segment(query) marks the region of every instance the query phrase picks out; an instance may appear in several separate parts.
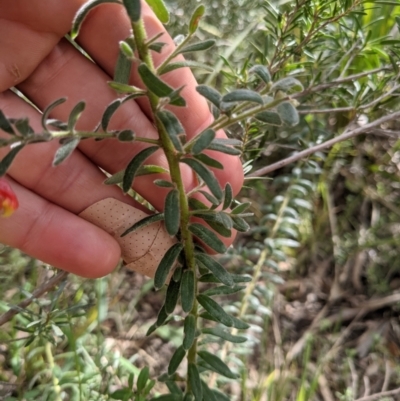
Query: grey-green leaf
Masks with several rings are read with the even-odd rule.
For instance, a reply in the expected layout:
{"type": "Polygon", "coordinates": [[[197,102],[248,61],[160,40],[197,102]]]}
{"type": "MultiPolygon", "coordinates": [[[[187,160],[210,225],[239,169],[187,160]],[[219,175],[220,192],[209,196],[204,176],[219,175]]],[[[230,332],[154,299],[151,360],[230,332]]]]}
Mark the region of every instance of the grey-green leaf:
{"type": "MultiPolygon", "coordinates": [[[[50,113],[52,112],[54,108],[63,103],[68,99],[65,98],[60,98],[50,104],[44,111],[42,115],[41,122],[42,126],[45,131],[48,131],[47,126],[47,121],[49,118],[50,113]]],[[[2,128],[2,118],[1,116],[2,114],[0,110],[0,129],[3,129],[4,131],[4,128],[2,128]]]]}
{"type": "Polygon", "coordinates": [[[129,84],[129,80],[131,72],[132,64],[132,59],[128,58],[124,51],[120,49],[117,59],[117,60],[114,73],[114,81],[123,84],[129,84]]]}
{"type": "Polygon", "coordinates": [[[104,113],[103,114],[101,122],[101,127],[103,131],[107,131],[108,125],[110,121],[112,116],[122,103],[121,99],[116,99],[108,105],[104,113]]]}
{"type": "Polygon", "coordinates": [[[137,22],[140,20],[141,12],[141,0],[122,0],[128,15],[132,22],[137,22]]]}
{"type": "Polygon", "coordinates": [[[210,167],[219,169],[223,169],[224,167],[219,161],[203,153],[200,154],[192,156],[197,160],[210,167]]]}
{"type": "MultiPolygon", "coordinates": [[[[2,130],[7,133],[11,135],[15,135],[15,133],[11,125],[6,117],[2,111],[0,109],[0,130],[2,130]]],[[[45,129],[47,130],[46,127],[45,129]]]]}
{"type": "Polygon", "coordinates": [[[201,5],[196,8],[191,17],[189,24],[189,34],[192,35],[195,33],[198,28],[199,23],[202,16],[204,15],[205,11],[205,6],[203,5],[201,5]]]}
{"type": "Polygon", "coordinates": [[[158,150],[160,148],[157,146],[153,146],[146,148],[141,151],[131,160],[126,169],[123,178],[122,187],[124,192],[128,192],[132,185],[137,172],[140,167],[148,157],[158,150]]]}
{"type": "Polygon", "coordinates": [[[275,126],[280,126],[282,125],[282,121],[278,113],[273,111],[269,111],[267,110],[256,114],[255,117],[258,120],[267,124],[275,126]]]}
{"type": "Polygon", "coordinates": [[[193,306],[194,299],[195,295],[195,281],[194,272],[191,270],[186,270],[183,274],[182,278],[181,287],[181,300],[182,308],[185,313],[190,312],[193,306]]]}
{"type": "Polygon", "coordinates": [[[216,372],[224,376],[229,378],[234,379],[238,378],[238,375],[232,372],[228,366],[217,356],[207,351],[202,350],[204,351],[198,351],[198,355],[216,372]]]}
{"type": "Polygon", "coordinates": [[[289,102],[281,102],[277,107],[277,111],[280,117],[284,124],[291,127],[296,126],[299,122],[299,116],[298,112],[294,106],[289,102]]]}
{"type": "Polygon", "coordinates": [[[72,24],[71,33],[71,37],[74,39],[78,34],[81,26],[89,11],[98,6],[104,3],[114,3],[121,4],[119,0],[89,0],[78,10],[75,16],[72,24]]]}
{"type": "Polygon", "coordinates": [[[178,61],[169,63],[167,64],[162,68],[157,71],[161,75],[177,69],[188,67],[186,68],[194,68],[201,69],[209,72],[213,72],[213,68],[205,64],[196,61],[190,60],[181,60],[183,61],[178,61]]]}
{"type": "Polygon", "coordinates": [[[230,342],[235,343],[242,343],[247,341],[247,338],[243,336],[239,336],[233,335],[227,331],[222,329],[223,328],[214,327],[216,328],[204,328],[202,329],[202,333],[218,337],[230,342]]]}
{"type": "Polygon", "coordinates": [[[271,76],[268,69],[263,65],[254,65],[254,66],[250,68],[249,73],[254,73],[266,83],[269,83],[271,80],[271,76]]]}
{"type": "Polygon", "coordinates": [[[195,43],[191,45],[189,45],[179,50],[176,54],[183,54],[192,52],[201,51],[207,50],[214,46],[216,42],[214,39],[209,39],[207,40],[195,43]]]}
{"type": "Polygon", "coordinates": [[[232,287],[226,286],[219,286],[211,288],[203,292],[203,294],[212,297],[216,295],[230,295],[238,292],[246,288],[246,286],[243,286],[237,285],[232,287]]]}
{"type": "Polygon", "coordinates": [[[178,232],[180,224],[180,213],[179,192],[177,189],[172,189],[167,195],[165,201],[165,208],[164,212],[165,218],[165,224],[166,230],[171,237],[175,236],[178,232]]]}
{"type": "Polygon", "coordinates": [[[204,85],[200,85],[196,87],[196,91],[212,103],[218,108],[220,107],[220,103],[222,98],[221,94],[218,91],[211,87],[204,85]]]}
{"type": "Polygon", "coordinates": [[[18,153],[24,146],[25,145],[20,145],[11,149],[7,154],[0,162],[0,177],[4,176],[11,165],[14,159],[18,153]]]}
{"type": "Polygon", "coordinates": [[[286,77],[276,82],[271,86],[271,90],[272,92],[280,90],[286,92],[301,91],[304,89],[303,86],[300,81],[295,78],[291,77],[286,77]]]}
{"type": "Polygon", "coordinates": [[[249,224],[242,218],[237,216],[231,215],[231,216],[233,223],[233,228],[238,231],[243,232],[247,232],[250,228],[249,224]]]}
{"type": "Polygon", "coordinates": [[[168,366],[168,374],[171,375],[175,373],[186,354],[186,353],[185,349],[181,346],[180,347],[176,349],[176,350],[172,356],[170,362],[168,366]]]}
{"type": "Polygon", "coordinates": [[[175,186],[172,182],[165,180],[161,179],[157,179],[153,181],[154,184],[160,187],[165,188],[175,188],[175,186]]]}
{"type": "MultiPolygon", "coordinates": [[[[138,170],[136,173],[135,177],[152,174],[160,174],[167,173],[168,175],[169,171],[168,170],[160,166],[154,165],[142,165],[138,170]]],[[[119,184],[123,182],[123,177],[125,173],[125,170],[122,170],[107,178],[104,182],[104,184],[109,185],[114,185],[119,184]]]]}
{"type": "Polygon", "coordinates": [[[181,106],[185,106],[186,104],[185,100],[179,95],[174,94],[174,88],[172,88],[159,78],[152,72],[146,64],[143,63],[139,65],[138,70],[140,76],[145,86],[152,92],[159,97],[170,97],[174,96],[174,100],[170,102],[172,105],[181,106]]]}
{"type": "Polygon", "coordinates": [[[203,395],[201,382],[199,373],[196,365],[192,363],[189,363],[188,368],[188,378],[191,385],[191,388],[196,401],[203,401],[203,395]]]}
{"type": "Polygon", "coordinates": [[[164,213],[159,213],[151,215],[150,215],[140,220],[121,234],[121,238],[132,232],[136,231],[141,228],[143,228],[149,225],[160,221],[164,219],[164,213]]]}
{"type": "Polygon", "coordinates": [[[161,261],[156,271],[154,279],[154,285],[156,289],[162,288],[166,281],[168,276],[174,265],[176,260],[183,248],[182,243],[176,243],[166,252],[161,261]]]}
{"type": "Polygon", "coordinates": [[[75,105],[70,114],[68,118],[67,127],[68,131],[73,131],[78,120],[84,110],[86,105],[84,101],[80,101],[75,105]]]}
{"type": "Polygon", "coordinates": [[[228,146],[225,145],[225,144],[218,140],[214,140],[208,147],[208,149],[212,150],[231,155],[237,156],[241,155],[242,152],[239,150],[235,148],[228,146]]]}
{"type": "Polygon", "coordinates": [[[183,343],[182,345],[185,350],[189,350],[193,344],[195,338],[196,328],[196,321],[195,317],[191,314],[190,314],[185,318],[184,325],[184,336],[183,343]]]}
{"type": "Polygon", "coordinates": [[[251,102],[257,103],[262,105],[263,104],[263,100],[261,96],[256,92],[251,90],[245,89],[237,89],[227,94],[222,97],[222,102],[226,103],[230,103],[246,101],[251,102]]]}
{"type": "Polygon", "coordinates": [[[231,213],[234,214],[239,214],[247,210],[251,205],[251,203],[250,202],[246,202],[244,203],[237,205],[239,206],[234,207],[231,213]]]}
{"type": "Polygon", "coordinates": [[[62,144],[58,150],[56,152],[53,161],[53,165],[56,166],[60,164],[69,157],[76,148],[80,142],[80,138],[74,138],[69,140],[62,144]]]}
{"type": "Polygon", "coordinates": [[[180,289],[180,281],[170,280],[170,282],[167,289],[165,303],[165,308],[167,313],[169,314],[173,313],[173,312],[175,308],[179,297],[180,289]]]}
{"type": "Polygon", "coordinates": [[[203,395],[203,400],[212,401],[217,401],[214,394],[209,388],[207,384],[203,381],[201,381],[202,385],[203,395]]]}
{"type": "Polygon", "coordinates": [[[233,199],[233,191],[231,186],[230,183],[227,183],[224,190],[224,200],[222,209],[224,210],[230,207],[231,204],[233,199]]]}
{"type": "Polygon", "coordinates": [[[185,158],[180,161],[190,166],[195,172],[196,172],[209,188],[212,194],[219,200],[221,200],[223,196],[222,190],[213,172],[211,171],[204,165],[200,162],[194,159],[185,158]]]}
{"type": "Polygon", "coordinates": [[[231,316],[227,314],[221,306],[215,301],[211,298],[202,294],[197,295],[197,299],[200,304],[215,320],[228,327],[233,327],[233,320],[231,316]]]}
{"type": "Polygon", "coordinates": [[[219,281],[227,286],[233,286],[234,284],[233,280],[231,276],[220,263],[210,256],[206,254],[202,253],[196,253],[195,258],[201,263],[209,270],[210,270],[219,281]]]}
{"type": "Polygon", "coordinates": [[[146,91],[132,85],[127,84],[114,81],[108,81],[108,85],[113,89],[120,93],[127,93],[131,94],[130,100],[136,97],[142,96],[146,94],[146,91]]]}
{"type": "Polygon", "coordinates": [[[191,148],[191,153],[195,155],[199,154],[208,147],[215,138],[215,131],[211,129],[207,129],[198,135],[195,139],[192,147],[191,148]]]}
{"type": "Polygon", "coordinates": [[[129,129],[127,129],[119,132],[118,131],[117,137],[119,141],[124,142],[130,142],[134,141],[135,137],[135,135],[133,131],[129,129]]]}
{"type": "Polygon", "coordinates": [[[215,233],[204,226],[198,223],[193,223],[189,225],[189,231],[208,246],[214,250],[218,253],[226,253],[226,247],[222,241],[218,237],[215,233]]]}
{"type": "Polygon", "coordinates": [[[185,131],[182,125],[176,116],[171,112],[167,110],[163,110],[156,113],[157,117],[163,125],[176,150],[179,152],[183,152],[182,144],[180,138],[181,135],[185,135],[185,131]]]}

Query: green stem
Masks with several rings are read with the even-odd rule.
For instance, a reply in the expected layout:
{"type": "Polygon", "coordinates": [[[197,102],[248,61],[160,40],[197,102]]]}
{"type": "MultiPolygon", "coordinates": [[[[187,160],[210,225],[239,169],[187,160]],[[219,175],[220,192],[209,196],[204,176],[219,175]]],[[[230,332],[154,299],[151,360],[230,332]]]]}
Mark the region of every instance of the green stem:
{"type": "Polygon", "coordinates": [[[46,342],[45,347],[45,352],[47,361],[50,369],[49,369],[52,373],[52,378],[54,390],[56,396],[55,400],[58,401],[62,401],[61,394],[61,389],[59,385],[59,381],[57,377],[55,377],[54,372],[55,365],[50,342],[46,342]]]}

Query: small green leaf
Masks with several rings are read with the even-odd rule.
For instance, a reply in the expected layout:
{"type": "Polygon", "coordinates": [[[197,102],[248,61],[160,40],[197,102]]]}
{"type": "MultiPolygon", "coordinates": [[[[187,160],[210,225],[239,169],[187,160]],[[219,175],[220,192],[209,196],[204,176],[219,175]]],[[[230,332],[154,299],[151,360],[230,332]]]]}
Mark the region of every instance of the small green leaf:
{"type": "Polygon", "coordinates": [[[172,182],[165,180],[161,179],[157,179],[153,181],[154,184],[160,187],[165,188],[175,188],[175,186],[172,182]]]}
{"type": "MultiPolygon", "coordinates": [[[[51,103],[49,106],[47,106],[43,113],[41,118],[41,122],[43,129],[47,132],[48,130],[47,125],[47,121],[49,118],[50,113],[54,110],[54,108],[63,103],[66,102],[67,98],[60,98],[51,103]]],[[[4,117],[0,109],[0,129],[5,129],[3,128],[2,127],[2,116],[4,117]]]]}
{"type": "Polygon", "coordinates": [[[241,151],[235,148],[228,146],[226,146],[224,142],[219,139],[215,139],[208,147],[208,149],[212,150],[231,155],[237,156],[241,155],[241,151]]]}
{"type": "Polygon", "coordinates": [[[129,129],[127,129],[119,132],[118,131],[117,137],[119,141],[124,142],[130,142],[134,141],[135,137],[135,135],[133,131],[129,129]]]}
{"type": "Polygon", "coordinates": [[[207,50],[214,46],[216,42],[214,39],[209,39],[207,40],[195,43],[191,45],[189,45],[179,50],[176,54],[184,54],[192,52],[201,51],[207,50]]]}
{"type": "Polygon", "coordinates": [[[149,369],[148,367],[144,367],[141,371],[138,377],[137,382],[137,390],[139,393],[144,389],[149,378],[149,369]]]}
{"type": "Polygon", "coordinates": [[[172,356],[170,362],[168,366],[168,373],[169,375],[173,375],[175,373],[186,354],[186,353],[185,349],[181,346],[180,347],[176,349],[176,350],[172,356]]]}
{"type": "Polygon", "coordinates": [[[80,138],[72,138],[62,144],[58,150],[56,152],[53,161],[53,166],[56,166],[60,164],[69,157],[76,148],[80,142],[80,138]]]}
{"type": "Polygon", "coordinates": [[[247,210],[251,205],[251,203],[250,202],[247,202],[240,204],[234,208],[231,212],[233,214],[239,214],[247,210]]]}
{"type": "Polygon", "coordinates": [[[200,85],[196,87],[196,91],[199,93],[213,104],[218,108],[220,107],[220,103],[222,98],[221,94],[218,91],[211,87],[204,85],[200,85]]]}
{"type": "MultiPolygon", "coordinates": [[[[132,63],[132,59],[128,58],[124,51],[120,49],[117,59],[117,60],[114,73],[114,82],[115,82],[123,84],[129,84],[130,75],[131,73],[132,63]]],[[[126,47],[130,48],[125,42],[121,42],[126,44],[126,47]]]]}
{"type": "Polygon", "coordinates": [[[130,85],[118,82],[112,81],[108,81],[108,85],[113,89],[120,93],[128,93],[133,95],[129,98],[132,99],[136,97],[142,96],[146,94],[146,91],[132,85],[130,85]]]}
{"type": "MultiPolygon", "coordinates": [[[[161,53],[163,48],[165,47],[166,43],[164,42],[155,42],[148,45],[148,47],[149,49],[154,51],[158,53],[161,53]]],[[[161,73],[162,72],[158,71],[159,75],[161,75],[161,73]]],[[[163,70],[164,72],[164,69],[163,70]]]]}
{"type": "Polygon", "coordinates": [[[81,26],[89,11],[98,6],[104,3],[114,3],[121,4],[119,0],[90,0],[86,2],[85,2],[83,6],[79,9],[75,15],[72,25],[71,31],[71,35],[72,39],[76,38],[79,32],[81,26]]]}
{"type": "Polygon", "coordinates": [[[224,362],[218,357],[210,352],[206,351],[198,351],[197,354],[200,358],[204,360],[208,365],[210,365],[213,370],[221,375],[229,378],[230,379],[237,379],[238,375],[234,373],[229,369],[228,365],[224,362]]]}
{"type": "Polygon", "coordinates": [[[152,9],[155,14],[160,21],[164,24],[168,24],[170,18],[168,9],[167,9],[165,4],[163,0],[146,0],[146,1],[152,9]]]}
{"type": "Polygon", "coordinates": [[[282,126],[282,121],[278,113],[273,111],[269,111],[267,110],[256,114],[255,117],[258,120],[267,124],[275,126],[282,126]]]}
{"type": "Polygon", "coordinates": [[[179,297],[180,291],[180,281],[171,280],[169,284],[167,289],[166,296],[165,305],[166,313],[171,314],[174,310],[176,306],[179,297]]]}
{"type": "Polygon", "coordinates": [[[212,288],[209,289],[203,292],[203,294],[212,297],[216,295],[230,295],[238,292],[246,288],[246,286],[241,286],[237,285],[232,287],[224,286],[219,286],[212,288]]]}
{"type": "Polygon", "coordinates": [[[182,153],[183,151],[182,144],[179,136],[185,135],[185,131],[182,125],[176,116],[172,112],[165,110],[156,113],[157,117],[163,125],[176,150],[182,153]]]}
{"type": "Polygon", "coordinates": [[[232,103],[245,101],[257,103],[262,105],[263,104],[263,100],[261,96],[256,92],[251,90],[245,89],[237,89],[227,94],[222,97],[222,102],[227,103],[232,103]]]}
{"type": "Polygon", "coordinates": [[[210,167],[219,169],[223,169],[224,167],[219,161],[203,153],[199,154],[194,156],[195,159],[210,167]]]}
{"type": "Polygon", "coordinates": [[[180,388],[176,382],[172,380],[168,380],[164,382],[168,388],[168,389],[172,395],[174,395],[179,396],[179,400],[182,400],[183,394],[182,390],[180,388]]]}
{"type": "Polygon", "coordinates": [[[128,379],[128,387],[132,389],[134,384],[134,373],[130,373],[128,379]]]}
{"type": "Polygon", "coordinates": [[[266,83],[268,84],[271,80],[271,76],[268,69],[263,65],[254,65],[254,66],[250,68],[249,73],[254,73],[266,83]]]}
{"type": "Polygon", "coordinates": [[[184,325],[184,336],[183,343],[182,345],[185,350],[189,350],[193,344],[195,338],[196,330],[196,320],[194,316],[190,314],[185,318],[184,325]]]}
{"type": "MultiPolygon", "coordinates": [[[[134,40],[133,42],[129,40],[130,41],[120,41],[119,44],[120,51],[125,55],[125,57],[129,59],[134,57],[134,47],[132,49],[132,45],[134,46],[134,40]]],[[[132,39],[134,38],[130,38],[128,39],[132,39]]]]}
{"type": "MultiPolygon", "coordinates": [[[[168,174],[169,172],[168,170],[160,166],[152,165],[141,165],[135,176],[136,177],[145,175],[156,174],[161,174],[165,173],[168,174]]],[[[107,178],[104,182],[104,184],[109,185],[114,185],[119,184],[123,182],[123,177],[125,173],[125,169],[120,171],[107,178]]]]}
{"type": "Polygon", "coordinates": [[[246,330],[251,327],[246,323],[239,319],[233,316],[231,316],[232,322],[232,326],[237,329],[240,330],[246,330]]]}
{"type": "Polygon", "coordinates": [[[202,225],[197,223],[193,223],[189,225],[189,231],[208,246],[214,250],[218,253],[225,253],[227,248],[224,244],[218,237],[215,233],[210,230],[202,225]]]}
{"type": "Polygon", "coordinates": [[[224,210],[230,207],[231,204],[233,200],[233,192],[230,183],[227,183],[224,190],[224,201],[222,209],[224,210]]]}
{"type": "Polygon", "coordinates": [[[284,124],[291,127],[296,126],[299,122],[299,116],[298,112],[294,106],[289,102],[281,102],[277,107],[277,111],[280,117],[284,124]]]}
{"type": "Polygon", "coordinates": [[[228,327],[233,327],[233,321],[232,316],[228,315],[220,305],[215,301],[211,298],[202,294],[197,295],[197,299],[200,304],[215,320],[228,327]]]}
{"type": "Polygon", "coordinates": [[[132,22],[137,22],[140,20],[141,14],[141,1],[139,0],[122,0],[128,15],[132,22]]]}
{"type": "Polygon", "coordinates": [[[158,70],[159,75],[161,75],[181,68],[185,68],[185,67],[193,69],[194,68],[201,69],[209,72],[213,72],[213,68],[205,64],[196,61],[190,60],[181,60],[183,61],[178,61],[169,63],[167,64],[162,68],[158,70]]]}
{"type": "Polygon", "coordinates": [[[165,305],[163,305],[158,314],[156,323],[156,327],[159,327],[163,325],[166,321],[168,317],[168,315],[166,312],[165,305]]]}
{"type": "Polygon", "coordinates": [[[209,388],[207,384],[203,381],[201,381],[203,393],[203,400],[212,401],[217,401],[214,394],[209,388]]]}
{"type": "Polygon", "coordinates": [[[242,343],[247,341],[247,338],[242,336],[238,336],[230,334],[229,332],[220,328],[214,327],[216,328],[204,328],[202,329],[202,333],[218,337],[230,342],[235,343],[242,343]]]}
{"type": "MultiPolygon", "coordinates": [[[[252,277],[250,275],[232,274],[231,273],[232,280],[233,278],[234,283],[239,283],[250,282],[252,281],[252,277]]],[[[200,282],[215,283],[219,283],[219,281],[214,275],[210,273],[211,274],[206,274],[200,277],[199,280],[200,282]]]]}
{"type": "Polygon", "coordinates": [[[219,206],[221,202],[208,192],[203,190],[199,190],[198,192],[202,194],[213,206],[213,208],[219,206]]]}
{"type": "Polygon", "coordinates": [[[271,87],[271,92],[275,92],[279,90],[286,92],[298,91],[302,91],[304,89],[303,86],[300,81],[295,78],[291,77],[286,77],[274,83],[271,87]]]}
{"type": "Polygon", "coordinates": [[[191,147],[191,153],[195,155],[199,154],[209,146],[215,138],[215,131],[211,129],[207,129],[195,137],[193,144],[191,147]]]}
{"type": "MultiPolygon", "coordinates": [[[[174,89],[172,88],[154,74],[149,68],[146,64],[143,63],[139,65],[138,70],[140,76],[145,86],[152,92],[159,97],[171,97],[174,93],[174,89]]],[[[186,104],[185,100],[181,96],[177,95],[175,100],[170,102],[170,104],[178,106],[185,106],[186,104]]]]}
{"type": "Polygon", "coordinates": [[[180,161],[190,166],[199,176],[205,183],[209,188],[212,194],[219,200],[221,200],[223,196],[223,193],[219,184],[213,172],[211,171],[204,165],[200,162],[194,159],[185,158],[180,161]]]}
{"type": "Polygon", "coordinates": [[[108,396],[112,399],[119,400],[123,400],[123,401],[127,400],[133,396],[133,393],[131,389],[127,388],[123,388],[115,391],[108,396]]]}
{"type": "Polygon", "coordinates": [[[195,401],[202,401],[203,399],[203,395],[201,382],[199,373],[196,365],[192,363],[189,363],[188,368],[188,377],[194,397],[195,397],[195,401]]]}
{"type": "Polygon", "coordinates": [[[236,216],[231,215],[231,216],[233,223],[233,228],[238,231],[241,232],[247,232],[250,228],[250,227],[246,221],[243,218],[236,216]]]}
{"type": "Polygon", "coordinates": [[[167,195],[165,201],[164,216],[165,214],[165,224],[166,230],[171,237],[175,236],[178,232],[180,224],[180,214],[179,191],[176,189],[172,189],[167,195]]]}
{"type": "Polygon", "coordinates": [[[15,127],[22,136],[30,136],[34,134],[34,130],[32,128],[29,124],[29,119],[27,118],[23,118],[15,121],[14,124],[15,127]]]}
{"type": "Polygon", "coordinates": [[[217,390],[213,389],[209,390],[213,393],[216,400],[217,401],[230,401],[230,398],[228,397],[224,394],[217,390]]]}
{"type": "Polygon", "coordinates": [[[135,177],[138,170],[145,160],[158,150],[160,148],[157,146],[153,146],[146,148],[141,151],[136,155],[133,158],[128,165],[126,169],[123,177],[122,188],[125,193],[129,191],[133,183],[135,177]]]}
{"type": "Polygon", "coordinates": [[[120,106],[123,102],[119,99],[116,99],[108,105],[104,113],[103,114],[101,122],[101,127],[104,132],[106,132],[108,127],[109,121],[110,123],[111,118],[115,112],[120,106]]]}
{"type": "Polygon", "coordinates": [[[154,285],[156,289],[162,288],[165,283],[170,272],[173,267],[175,262],[183,248],[182,243],[176,243],[167,251],[160,262],[155,274],[154,281],[154,285]]]}
{"type": "MultiPolygon", "coordinates": [[[[11,135],[15,135],[15,133],[9,121],[1,110],[0,111],[0,130],[2,130],[7,133],[11,135]]],[[[46,130],[48,129],[44,127],[46,130]]]]}
{"type": "Polygon", "coordinates": [[[189,34],[192,35],[195,33],[198,28],[199,23],[205,12],[205,8],[204,5],[201,5],[196,8],[191,17],[189,24],[189,34]]]}
{"type": "Polygon", "coordinates": [[[202,253],[196,253],[195,258],[201,263],[209,270],[210,270],[219,281],[227,286],[233,286],[234,284],[233,280],[231,276],[225,269],[222,265],[210,256],[206,254],[202,253]]]}
{"type": "Polygon", "coordinates": [[[141,228],[143,228],[147,226],[156,222],[158,222],[164,219],[164,213],[159,213],[151,215],[150,215],[140,220],[121,234],[121,238],[132,232],[136,231],[141,228]]]}
{"type": "Polygon", "coordinates": [[[68,118],[67,127],[68,131],[73,131],[78,120],[84,110],[86,105],[84,101],[81,101],[75,105],[70,114],[68,118]]]}
{"type": "Polygon", "coordinates": [[[189,205],[192,210],[206,210],[208,211],[209,209],[204,203],[195,198],[191,198],[193,197],[189,198],[189,205]]]}
{"type": "Polygon", "coordinates": [[[25,145],[18,145],[10,150],[7,154],[0,162],[0,177],[4,176],[11,165],[14,159],[18,153],[24,146],[25,145]]]}
{"type": "Polygon", "coordinates": [[[181,302],[183,311],[187,313],[191,311],[193,305],[195,294],[195,281],[194,272],[191,270],[186,270],[183,274],[182,278],[181,287],[181,302]]]}

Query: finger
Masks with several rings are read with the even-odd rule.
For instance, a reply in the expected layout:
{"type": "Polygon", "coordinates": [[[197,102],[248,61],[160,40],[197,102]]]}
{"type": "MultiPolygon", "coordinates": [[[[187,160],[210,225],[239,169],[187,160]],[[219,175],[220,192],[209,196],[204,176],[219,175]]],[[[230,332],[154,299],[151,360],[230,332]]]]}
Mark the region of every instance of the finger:
{"type": "Polygon", "coordinates": [[[80,276],[94,278],[101,277],[111,272],[116,266],[120,257],[120,248],[117,242],[106,232],[60,207],[44,199],[9,178],[8,179],[19,200],[20,207],[11,217],[0,219],[0,242],[19,249],[28,254],[40,260],[80,276]]]}

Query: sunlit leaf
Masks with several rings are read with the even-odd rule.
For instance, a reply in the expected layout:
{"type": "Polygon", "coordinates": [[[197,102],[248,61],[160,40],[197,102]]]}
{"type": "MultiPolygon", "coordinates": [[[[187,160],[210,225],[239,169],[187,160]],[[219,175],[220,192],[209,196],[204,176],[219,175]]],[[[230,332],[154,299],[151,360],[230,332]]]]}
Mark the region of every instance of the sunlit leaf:
{"type": "Polygon", "coordinates": [[[189,34],[192,35],[195,33],[198,28],[198,27],[200,20],[204,14],[205,13],[205,9],[204,5],[199,5],[195,10],[192,15],[189,24],[189,34]]]}
{"type": "Polygon", "coordinates": [[[163,0],[146,0],[146,1],[152,9],[155,14],[160,21],[164,24],[168,24],[170,18],[169,13],[169,12],[163,0]]]}

